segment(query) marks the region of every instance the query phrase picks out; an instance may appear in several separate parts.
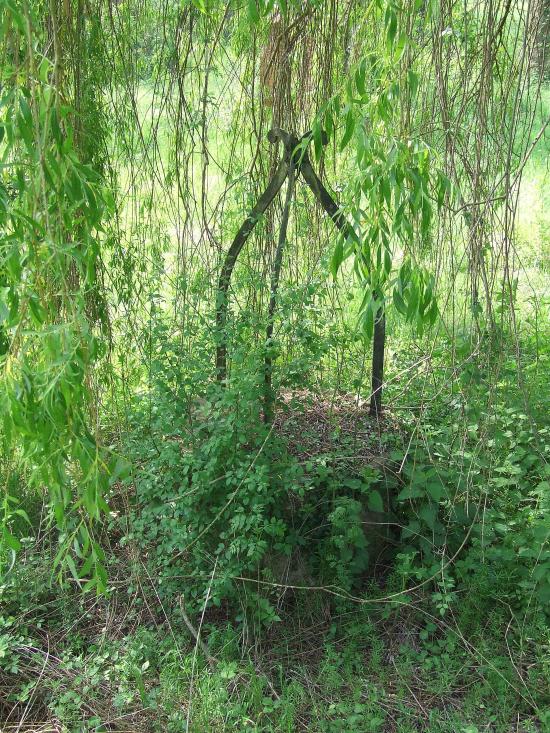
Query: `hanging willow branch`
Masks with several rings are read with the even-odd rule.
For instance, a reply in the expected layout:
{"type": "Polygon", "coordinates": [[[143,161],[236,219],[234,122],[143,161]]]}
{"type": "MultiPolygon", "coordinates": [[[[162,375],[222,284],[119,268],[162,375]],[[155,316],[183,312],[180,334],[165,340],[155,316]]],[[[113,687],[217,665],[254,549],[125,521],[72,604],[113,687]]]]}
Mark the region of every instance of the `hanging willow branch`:
{"type": "MultiPolygon", "coordinates": [[[[382,391],[384,367],[385,336],[385,313],[384,302],[380,298],[380,304],[377,310],[374,325],[372,361],[372,375],[371,380],[372,388],[370,404],[370,414],[378,417],[382,410],[382,391]]],[[[355,233],[339,207],[324,186],[311,165],[306,151],[301,166],[301,172],[308,185],[324,209],[329,215],[346,240],[355,237],[355,233]]],[[[375,300],[379,299],[374,291],[373,296],[375,300]]]]}

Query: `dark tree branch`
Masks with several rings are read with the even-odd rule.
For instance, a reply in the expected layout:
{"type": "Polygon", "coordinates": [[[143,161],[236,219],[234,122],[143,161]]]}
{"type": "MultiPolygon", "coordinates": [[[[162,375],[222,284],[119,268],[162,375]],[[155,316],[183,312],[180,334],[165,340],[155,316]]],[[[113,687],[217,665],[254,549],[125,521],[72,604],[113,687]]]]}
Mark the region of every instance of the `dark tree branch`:
{"type": "Polygon", "coordinates": [[[228,306],[228,294],[232,273],[238,257],[247,239],[259,219],[274,199],[283,184],[288,172],[288,163],[284,159],[279,165],[267,188],[258,201],[237,233],[225,258],[218,283],[216,310],[216,328],[217,334],[216,371],[218,381],[225,382],[227,375],[227,338],[226,329],[228,306]]]}
{"type": "Polygon", "coordinates": [[[287,237],[287,232],[291,201],[294,195],[295,181],[295,173],[294,164],[291,159],[289,169],[286,196],[272,272],[268,313],[268,322],[266,330],[266,350],[264,380],[265,384],[264,403],[264,422],[271,423],[273,416],[272,366],[272,357],[271,353],[275,314],[277,302],[277,294],[282,264],[283,252],[287,237]]]}
{"type": "Polygon", "coordinates": [[[370,404],[370,414],[378,418],[382,411],[382,392],[384,369],[385,331],[385,312],[383,302],[379,307],[376,314],[374,326],[372,361],[372,390],[370,404]]]}
{"type": "MultiPolygon", "coordinates": [[[[226,330],[228,307],[228,295],[232,273],[239,254],[260,216],[264,213],[279,191],[290,172],[290,177],[285,206],[272,274],[266,342],[266,347],[270,348],[273,330],[273,322],[276,305],[276,297],[282,261],[282,254],[286,237],[290,200],[294,190],[295,177],[300,173],[322,207],[345,238],[355,237],[355,232],[343,213],[314,170],[309,159],[307,148],[312,133],[307,133],[299,138],[279,128],[272,128],[268,134],[268,139],[273,145],[281,141],[284,146],[284,156],[268,186],[239,230],[225,258],[218,284],[216,311],[217,346],[216,357],[216,369],[218,382],[225,383],[227,376],[227,335],[226,330]]],[[[385,341],[385,313],[382,301],[375,316],[373,343],[371,413],[378,417],[382,409],[382,394],[385,341]]],[[[271,356],[265,356],[265,382],[266,386],[264,416],[267,421],[272,409],[271,381],[272,365],[271,356]]],[[[322,136],[323,146],[328,141],[324,132],[322,136]]]]}
{"type": "MultiPolygon", "coordinates": [[[[370,405],[370,414],[379,417],[382,410],[382,395],[385,343],[385,308],[382,300],[375,317],[373,341],[372,372],[372,389],[370,405]]],[[[354,234],[351,226],[338,206],[313,169],[306,154],[301,165],[301,172],[303,176],[316,198],[346,239],[354,234]]],[[[373,293],[374,298],[378,295],[373,293]]]]}

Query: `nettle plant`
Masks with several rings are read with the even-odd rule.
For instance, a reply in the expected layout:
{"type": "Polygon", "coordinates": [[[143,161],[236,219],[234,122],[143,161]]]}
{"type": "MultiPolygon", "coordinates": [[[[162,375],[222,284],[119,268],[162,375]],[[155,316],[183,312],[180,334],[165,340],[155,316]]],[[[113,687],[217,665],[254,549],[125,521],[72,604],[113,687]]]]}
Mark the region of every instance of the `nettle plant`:
{"type": "MultiPolygon", "coordinates": [[[[97,286],[102,224],[111,211],[111,195],[93,168],[80,162],[71,124],[72,111],[55,85],[56,66],[38,53],[39,41],[34,33],[37,24],[26,6],[11,4],[3,6],[0,42],[5,54],[1,72],[0,125],[0,332],[0,437],[5,456],[12,456],[5,467],[8,477],[16,462],[22,463],[31,485],[48,490],[51,518],[62,532],[60,548],[54,565],[62,576],[67,570],[85,587],[105,588],[106,580],[102,552],[93,535],[93,525],[107,508],[104,496],[110,481],[121,467],[108,452],[100,448],[92,432],[90,410],[91,399],[90,372],[105,348],[101,335],[106,322],[105,303],[97,286]]],[[[14,522],[26,517],[16,497],[5,497],[0,528],[0,560],[19,551],[20,543],[13,531],[14,522]]]]}

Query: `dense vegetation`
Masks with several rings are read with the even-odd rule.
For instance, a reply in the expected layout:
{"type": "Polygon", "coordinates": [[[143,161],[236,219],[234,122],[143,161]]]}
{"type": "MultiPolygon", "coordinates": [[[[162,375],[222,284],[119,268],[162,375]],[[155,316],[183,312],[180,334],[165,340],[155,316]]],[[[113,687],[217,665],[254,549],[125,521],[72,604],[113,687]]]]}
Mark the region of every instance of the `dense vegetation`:
{"type": "Polygon", "coordinates": [[[0,731],[187,731],[504,733],[550,732],[550,215],[548,210],[549,12],[545,0],[407,0],[179,0],[0,0],[0,731]]]}

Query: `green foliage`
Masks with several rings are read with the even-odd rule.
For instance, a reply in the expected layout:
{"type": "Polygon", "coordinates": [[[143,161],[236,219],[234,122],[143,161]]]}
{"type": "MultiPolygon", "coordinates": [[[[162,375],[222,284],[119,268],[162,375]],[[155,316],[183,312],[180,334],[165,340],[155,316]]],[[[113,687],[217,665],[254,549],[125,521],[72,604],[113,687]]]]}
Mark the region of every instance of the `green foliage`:
{"type": "MultiPolygon", "coordinates": [[[[134,594],[122,586],[116,596],[104,596],[88,606],[82,598],[56,588],[55,598],[37,594],[41,583],[33,584],[33,577],[47,575],[49,560],[32,559],[32,567],[19,566],[9,588],[1,588],[3,606],[9,613],[19,606],[34,619],[33,625],[17,624],[8,615],[0,623],[0,678],[10,691],[8,700],[22,709],[40,700],[42,716],[50,716],[66,731],[101,730],[122,714],[129,728],[140,724],[153,731],[214,730],[251,729],[268,733],[290,733],[307,718],[309,730],[319,733],[330,731],[378,731],[394,719],[401,730],[412,731],[419,726],[427,733],[451,733],[490,725],[504,733],[513,722],[534,733],[544,723],[548,681],[540,663],[546,652],[529,643],[523,650],[523,660],[530,667],[529,678],[522,681],[508,653],[520,639],[519,626],[511,625],[504,640],[500,630],[509,617],[505,606],[491,607],[490,621],[480,613],[480,597],[467,595],[456,609],[456,623],[431,618],[422,601],[384,616],[357,606],[330,616],[309,616],[306,603],[293,609],[293,616],[310,631],[307,637],[280,623],[269,637],[269,655],[260,668],[258,658],[242,650],[241,631],[224,622],[205,620],[201,634],[216,662],[209,664],[175,613],[169,625],[160,611],[155,624],[145,624],[134,594]],[[115,609],[122,612],[116,621],[98,626],[91,622],[96,616],[106,617],[115,609]],[[119,623],[123,617],[132,626],[141,618],[140,628],[125,632],[119,623]],[[537,699],[539,711],[531,711],[529,695],[537,699]],[[453,699],[452,707],[439,704],[442,699],[453,699]],[[87,625],[74,625],[83,614],[87,625]],[[74,631],[64,634],[69,623],[74,631]]],[[[544,628],[528,622],[527,636],[545,634],[544,628]]],[[[156,597],[153,590],[140,598],[152,609],[156,597]]]]}
{"type": "Polygon", "coordinates": [[[434,200],[439,211],[452,194],[452,184],[444,173],[436,152],[420,137],[410,130],[410,108],[418,92],[419,76],[410,66],[403,75],[404,55],[412,40],[403,29],[398,35],[398,15],[403,15],[401,21],[405,26],[407,10],[401,10],[388,3],[385,8],[386,47],[369,53],[356,64],[343,90],[336,94],[321,109],[312,130],[318,159],[323,149],[319,142],[322,127],[332,136],[341,122],[344,128],[339,147],[341,152],[355,141],[354,167],[346,193],[346,206],[353,220],[354,231],[345,242],[340,237],[336,244],[330,266],[334,278],[345,260],[354,254],[354,272],[364,292],[360,310],[360,320],[367,339],[372,337],[376,313],[392,293],[397,312],[417,325],[420,335],[426,325],[433,325],[438,313],[433,279],[420,264],[419,256],[431,237],[434,200]]]}
{"type": "MultiPolygon", "coordinates": [[[[259,411],[260,384],[253,379],[232,390],[221,390],[215,386],[209,387],[204,397],[191,405],[196,415],[183,414],[176,421],[170,407],[174,402],[156,398],[149,426],[153,436],[146,468],[136,481],[136,512],[130,537],[147,547],[154,544],[152,570],[161,580],[162,593],[172,595],[185,592],[186,599],[195,610],[208,601],[218,606],[225,598],[237,596],[238,578],[255,572],[270,546],[284,548],[286,528],[278,510],[282,503],[284,465],[276,461],[276,448],[269,440],[269,431],[262,423],[259,411]],[[242,391],[246,391],[247,399],[242,399],[242,391]]],[[[143,441],[136,436],[139,453],[143,458],[143,441]]],[[[135,414],[135,419],[143,422],[148,413],[135,414]]]]}
{"type": "MultiPolygon", "coordinates": [[[[490,413],[472,405],[468,438],[458,454],[449,447],[454,444],[457,425],[453,410],[460,409],[460,404],[450,405],[450,421],[440,420],[430,438],[431,460],[421,445],[410,445],[414,463],[406,464],[403,474],[403,485],[396,498],[405,521],[401,535],[404,542],[398,565],[399,571],[406,579],[438,584],[433,599],[441,616],[459,600],[454,586],[469,588],[475,582],[477,592],[488,598],[497,596],[520,613],[548,613],[548,571],[550,528],[547,509],[548,459],[550,448],[547,438],[547,428],[537,429],[520,409],[499,404],[492,406],[490,413]],[[476,450],[479,438],[486,430],[490,436],[490,454],[476,450]],[[484,578],[478,587],[479,577],[484,578]]],[[[433,430],[428,423],[423,427],[429,434],[433,430]]]]}
{"type": "Polygon", "coordinates": [[[350,497],[340,497],[333,502],[333,507],[327,518],[330,524],[330,534],[326,541],[326,549],[324,555],[324,561],[328,567],[332,569],[337,583],[341,588],[348,588],[351,581],[367,568],[369,563],[368,542],[364,529],[362,513],[364,508],[361,502],[350,497]]]}
{"type": "MultiPolygon", "coordinates": [[[[98,287],[100,234],[113,202],[99,174],[90,166],[80,162],[74,140],[69,108],[54,85],[55,67],[47,58],[34,53],[34,20],[28,7],[11,5],[5,7],[3,33],[22,49],[23,59],[18,66],[15,55],[2,67],[2,98],[0,124],[0,148],[3,164],[0,182],[0,285],[1,381],[0,404],[3,451],[26,466],[30,484],[48,487],[52,514],[61,529],[69,513],[73,515],[55,565],[69,570],[76,579],[83,578],[89,587],[106,587],[101,552],[87,525],[108,508],[103,497],[108,487],[111,457],[99,447],[90,429],[90,373],[106,347],[99,333],[106,324],[106,306],[98,287]],[[79,572],[69,551],[84,563],[79,572]]],[[[2,548],[18,549],[18,542],[7,529],[12,511],[4,511],[2,548]]]]}
{"type": "Polygon", "coordinates": [[[549,722],[550,515],[547,254],[544,128],[548,103],[540,54],[538,5],[525,14],[521,4],[359,3],[187,0],[183,3],[30,3],[0,2],[0,482],[0,690],[0,725],[51,719],[56,730],[99,731],[124,723],[129,729],[158,731],[373,732],[393,729],[406,733],[544,731],[549,722]],[[228,324],[230,380],[225,390],[213,383],[215,286],[221,257],[268,179],[280,151],[268,154],[264,134],[272,122],[299,134],[309,129],[320,175],[333,185],[352,230],[344,240],[300,186],[290,216],[273,338],[265,349],[266,305],[279,216],[277,199],[255,229],[238,261],[230,288],[234,314],[228,324]],[[369,420],[368,342],[381,307],[386,313],[385,415],[369,420]],[[262,364],[267,354],[275,364],[275,422],[264,424],[262,364]]]}
{"type": "MultiPolygon", "coordinates": [[[[310,579],[349,590],[359,581],[369,566],[369,534],[364,522],[364,511],[383,512],[383,477],[380,471],[364,469],[352,475],[336,466],[345,455],[352,461],[354,441],[338,442],[338,452],[324,453],[302,465],[288,449],[287,441],[261,420],[262,377],[251,370],[248,360],[241,364],[236,349],[231,384],[225,388],[204,382],[202,363],[187,366],[178,355],[178,349],[160,320],[155,325],[150,393],[136,401],[130,420],[133,427],[126,450],[138,470],[126,483],[135,487],[135,503],[131,523],[122,543],[136,543],[148,561],[148,572],[159,581],[159,593],[171,604],[184,595],[187,606],[196,613],[205,605],[238,604],[242,610],[236,617],[243,621],[249,617],[267,626],[278,618],[272,608],[279,592],[271,588],[285,579],[283,568],[297,577],[296,585],[307,585],[310,579]],[[259,577],[267,583],[255,586],[252,580],[259,577]]],[[[297,402],[291,406],[298,420],[305,406],[297,402]]]]}

